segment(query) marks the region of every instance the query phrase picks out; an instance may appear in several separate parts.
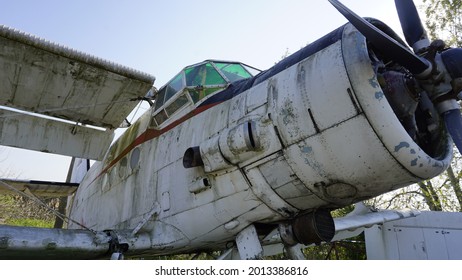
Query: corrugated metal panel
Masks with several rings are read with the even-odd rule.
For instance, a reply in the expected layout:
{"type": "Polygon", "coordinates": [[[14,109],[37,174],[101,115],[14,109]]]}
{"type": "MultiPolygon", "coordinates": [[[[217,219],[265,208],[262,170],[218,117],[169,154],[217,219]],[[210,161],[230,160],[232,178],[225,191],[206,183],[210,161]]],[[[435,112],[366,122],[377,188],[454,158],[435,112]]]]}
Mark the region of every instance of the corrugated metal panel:
{"type": "Polygon", "coordinates": [[[0,25],[0,104],[5,106],[88,124],[109,128],[117,128],[138,103],[130,100],[145,95],[152,86],[155,78],[149,75],[124,67],[94,57],[20,32],[0,25]]]}

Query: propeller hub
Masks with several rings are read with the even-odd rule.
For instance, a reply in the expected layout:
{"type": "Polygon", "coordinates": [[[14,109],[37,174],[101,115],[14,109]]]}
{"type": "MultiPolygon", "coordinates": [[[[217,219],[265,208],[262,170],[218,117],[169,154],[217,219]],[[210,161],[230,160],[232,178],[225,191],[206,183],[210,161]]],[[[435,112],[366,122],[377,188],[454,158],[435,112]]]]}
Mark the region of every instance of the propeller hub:
{"type": "Polygon", "coordinates": [[[455,99],[450,99],[438,103],[436,104],[436,108],[438,112],[438,113],[442,114],[449,111],[454,110],[460,109],[460,107],[458,103],[455,99]]]}
{"type": "Polygon", "coordinates": [[[452,48],[454,49],[449,49],[445,51],[441,54],[442,60],[448,72],[452,79],[451,84],[453,93],[456,95],[462,92],[462,48],[452,48]]]}
{"type": "Polygon", "coordinates": [[[430,44],[430,43],[429,39],[425,38],[416,42],[411,46],[414,51],[419,54],[425,52],[430,44]]]}
{"type": "Polygon", "coordinates": [[[422,87],[428,94],[430,98],[434,104],[438,104],[444,101],[455,98],[450,94],[452,92],[451,81],[451,77],[447,70],[440,54],[436,54],[435,58],[431,58],[432,62],[435,66],[430,76],[423,78],[418,77],[419,82],[422,87]]]}

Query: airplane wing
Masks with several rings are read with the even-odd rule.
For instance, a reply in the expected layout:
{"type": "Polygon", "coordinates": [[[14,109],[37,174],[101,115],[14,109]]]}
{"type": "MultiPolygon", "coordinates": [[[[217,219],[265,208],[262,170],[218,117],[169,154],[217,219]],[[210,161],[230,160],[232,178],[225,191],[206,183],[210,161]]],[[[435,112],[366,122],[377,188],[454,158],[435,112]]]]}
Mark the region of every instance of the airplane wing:
{"type": "Polygon", "coordinates": [[[36,196],[43,197],[66,197],[73,194],[77,190],[79,183],[64,183],[41,181],[34,181],[2,179],[0,182],[0,194],[17,194],[12,188],[16,189],[17,191],[24,192],[30,192],[36,196]]]}
{"type": "Polygon", "coordinates": [[[82,53],[0,25],[0,144],[9,146],[96,160],[101,160],[112,140],[113,130],[119,126],[138,103],[137,99],[145,96],[152,87],[155,79],[153,76],[82,53]]]}
{"type": "Polygon", "coordinates": [[[412,209],[394,210],[371,211],[365,208],[363,211],[354,211],[344,217],[334,219],[336,231],[335,235],[332,241],[336,241],[345,239],[350,238],[356,236],[360,234],[367,228],[371,227],[378,224],[383,224],[387,222],[403,219],[416,217],[416,216],[420,215],[420,211],[412,209]]]}
{"type": "MultiPolygon", "coordinates": [[[[66,229],[49,229],[0,225],[0,259],[69,259],[108,258],[111,253],[111,247],[123,249],[128,249],[126,255],[140,255],[147,251],[154,252],[150,233],[138,233],[134,235],[132,230],[124,230],[97,232],[88,230],[66,229]]],[[[375,212],[367,211],[356,211],[347,216],[335,219],[335,224],[337,228],[334,240],[352,237],[358,235],[366,227],[390,221],[414,217],[421,213],[415,210],[384,210],[375,212]]],[[[282,253],[284,249],[278,230],[274,229],[261,242],[264,249],[264,255],[269,256],[282,253]]],[[[232,259],[236,246],[226,251],[219,259],[232,259]]],[[[164,248],[159,248],[159,252],[165,253],[164,248]]],[[[298,243],[297,248],[303,248],[298,243]]]]}

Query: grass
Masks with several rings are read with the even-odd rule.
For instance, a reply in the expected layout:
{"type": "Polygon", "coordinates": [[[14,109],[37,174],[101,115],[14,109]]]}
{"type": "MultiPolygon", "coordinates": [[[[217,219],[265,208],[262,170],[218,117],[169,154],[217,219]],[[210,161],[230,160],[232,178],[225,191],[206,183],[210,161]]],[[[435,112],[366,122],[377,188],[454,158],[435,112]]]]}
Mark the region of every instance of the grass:
{"type": "MultiPolygon", "coordinates": [[[[47,210],[33,202],[29,200],[19,196],[2,194],[0,197],[0,224],[19,226],[40,227],[50,228],[53,227],[54,221],[54,216],[50,214],[47,210]]],[[[48,200],[49,205],[52,206],[56,203],[52,200],[48,200]]]]}
{"type": "Polygon", "coordinates": [[[36,219],[25,218],[23,219],[10,219],[6,220],[6,224],[10,225],[19,226],[35,227],[48,228],[52,228],[54,223],[55,222],[51,221],[36,219]]]}

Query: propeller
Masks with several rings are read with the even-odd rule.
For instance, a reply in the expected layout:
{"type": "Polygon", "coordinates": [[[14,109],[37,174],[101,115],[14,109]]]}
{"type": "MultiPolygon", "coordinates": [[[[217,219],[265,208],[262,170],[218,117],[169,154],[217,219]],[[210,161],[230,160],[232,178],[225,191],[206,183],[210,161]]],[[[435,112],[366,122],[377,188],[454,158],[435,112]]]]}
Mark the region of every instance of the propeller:
{"type": "Polygon", "coordinates": [[[351,24],[363,34],[372,45],[386,56],[409,70],[420,82],[422,88],[426,90],[435,106],[444,119],[447,129],[459,151],[462,152],[462,117],[460,111],[460,107],[457,101],[457,95],[462,93],[462,49],[458,48],[445,49],[443,41],[437,40],[430,44],[425,30],[422,24],[416,8],[412,0],[395,0],[395,4],[403,31],[405,35],[407,43],[412,47],[415,53],[411,52],[408,48],[404,46],[350,10],[337,0],[329,0],[330,3],[342,14],[348,19],[351,24]],[[425,55],[425,58],[416,54],[425,55]]]}
{"type": "Polygon", "coordinates": [[[402,29],[406,39],[406,42],[413,48],[416,53],[419,53],[427,48],[430,44],[427,34],[422,24],[416,8],[412,0],[395,0],[395,4],[398,14],[402,29]]]}
{"type": "Polygon", "coordinates": [[[460,112],[460,109],[453,109],[443,113],[443,117],[448,131],[455,144],[459,151],[460,153],[462,150],[462,116],[460,112]]]}
{"type": "Polygon", "coordinates": [[[418,56],[389,36],[353,12],[337,0],[329,0],[329,2],[357,28],[369,41],[373,46],[393,60],[397,61],[412,73],[419,77],[428,75],[431,71],[431,63],[427,60],[418,56]]]}

